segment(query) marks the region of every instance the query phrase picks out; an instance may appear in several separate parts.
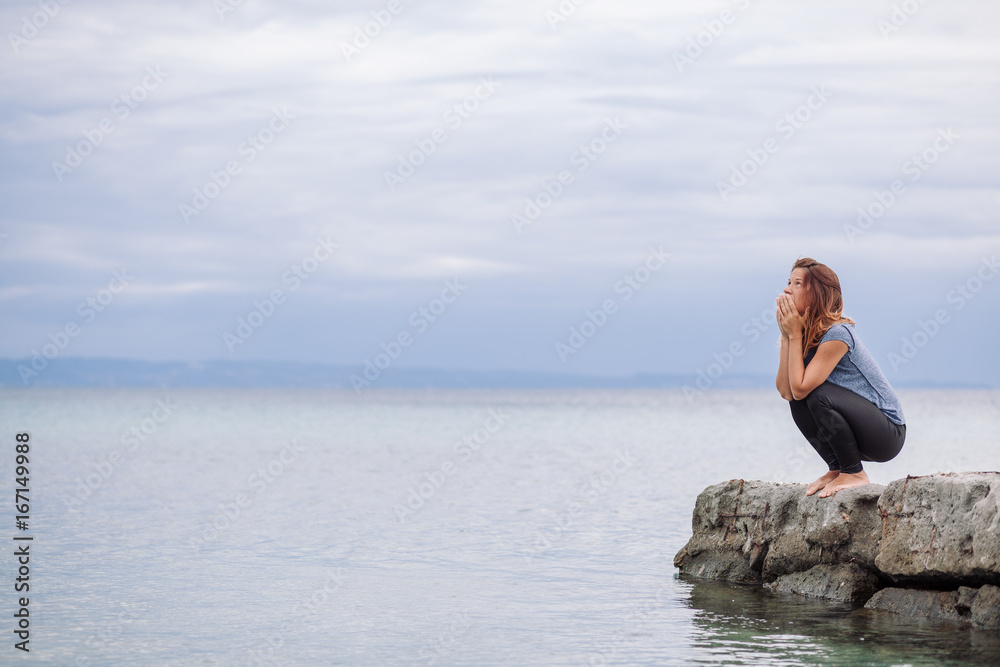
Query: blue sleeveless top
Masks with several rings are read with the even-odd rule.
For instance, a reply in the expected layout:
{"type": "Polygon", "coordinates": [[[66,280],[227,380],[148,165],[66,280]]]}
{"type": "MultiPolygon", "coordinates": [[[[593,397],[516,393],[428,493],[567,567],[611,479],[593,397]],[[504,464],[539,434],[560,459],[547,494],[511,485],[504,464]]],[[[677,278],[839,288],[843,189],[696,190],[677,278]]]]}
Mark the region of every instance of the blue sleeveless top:
{"type": "MultiPolygon", "coordinates": [[[[827,379],[831,383],[849,390],[872,402],[892,421],[897,424],[905,424],[902,407],[896,394],[874,359],[862,342],[855,334],[853,325],[840,323],[832,326],[821,338],[820,344],[833,340],[840,340],[847,344],[848,350],[830,373],[827,379]]],[[[804,364],[808,365],[815,354],[815,349],[804,358],[804,364]]]]}

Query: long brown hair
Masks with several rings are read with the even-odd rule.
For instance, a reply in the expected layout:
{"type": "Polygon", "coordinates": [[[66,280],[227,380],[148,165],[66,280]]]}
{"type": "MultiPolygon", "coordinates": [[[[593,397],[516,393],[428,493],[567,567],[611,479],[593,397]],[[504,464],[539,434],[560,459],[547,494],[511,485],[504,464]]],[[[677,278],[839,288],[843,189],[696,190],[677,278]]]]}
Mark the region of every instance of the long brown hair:
{"type": "Polygon", "coordinates": [[[834,324],[841,323],[855,324],[853,320],[842,315],[843,303],[840,282],[835,272],[827,266],[810,258],[800,258],[793,265],[792,270],[805,269],[804,286],[811,294],[811,303],[805,322],[803,337],[803,352],[805,353],[817,347],[822,337],[834,324]]]}

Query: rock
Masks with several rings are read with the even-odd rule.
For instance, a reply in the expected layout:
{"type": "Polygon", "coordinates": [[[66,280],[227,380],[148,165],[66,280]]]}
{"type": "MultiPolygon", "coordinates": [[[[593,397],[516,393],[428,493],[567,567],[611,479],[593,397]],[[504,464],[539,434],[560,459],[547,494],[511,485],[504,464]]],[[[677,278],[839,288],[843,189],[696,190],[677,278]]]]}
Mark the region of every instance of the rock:
{"type": "Polygon", "coordinates": [[[881,610],[911,616],[916,616],[939,620],[946,620],[963,623],[971,623],[976,629],[1000,629],[1000,588],[990,585],[985,585],[978,589],[967,587],[961,587],[955,591],[936,591],[901,588],[886,588],[876,592],[864,606],[868,609],[881,610]]]}
{"type": "Polygon", "coordinates": [[[878,504],[882,517],[882,531],[875,561],[876,567],[896,583],[942,585],[1000,585],[1000,472],[982,472],[933,475],[894,481],[887,486],[878,504]]]}
{"type": "Polygon", "coordinates": [[[958,591],[937,591],[896,588],[884,588],[873,595],[871,599],[865,604],[865,608],[892,612],[909,616],[919,616],[939,620],[961,621],[966,619],[955,609],[960,597],[958,591]]]}
{"type": "Polygon", "coordinates": [[[675,556],[674,563],[682,573],[743,583],[773,582],[782,575],[805,571],[819,564],[835,565],[854,562],[867,569],[873,569],[881,521],[876,509],[879,496],[885,487],[872,485],[842,491],[831,498],[805,495],[806,485],[756,481],[732,480],[709,487],[698,496],[692,520],[693,536],[686,546],[675,556]]]}
{"type": "Polygon", "coordinates": [[[729,552],[719,552],[709,549],[702,551],[696,550],[692,553],[686,554],[683,566],[678,565],[678,558],[682,558],[680,553],[675,558],[675,566],[681,567],[683,573],[703,578],[719,580],[744,584],[752,584],[761,583],[760,573],[751,569],[751,562],[740,553],[735,551],[729,552]]]}
{"type": "Polygon", "coordinates": [[[844,602],[864,602],[879,590],[880,584],[878,577],[872,572],[854,563],[838,565],[817,565],[804,572],[797,572],[781,576],[772,584],[767,585],[777,592],[792,593],[844,602]]]}
{"type": "Polygon", "coordinates": [[[990,585],[984,585],[979,590],[970,606],[971,620],[973,627],[981,629],[1000,629],[1000,588],[990,585]]]}
{"type": "Polygon", "coordinates": [[[767,584],[772,590],[847,602],[859,602],[869,598],[866,608],[964,623],[983,629],[1000,629],[1000,472],[971,472],[909,477],[884,487],[871,484],[838,492],[833,498],[805,497],[805,485],[741,480],[733,480],[708,487],[697,498],[692,519],[693,536],[675,557],[674,564],[685,574],[745,584],[767,584]],[[899,586],[875,591],[890,582],[899,586]]]}

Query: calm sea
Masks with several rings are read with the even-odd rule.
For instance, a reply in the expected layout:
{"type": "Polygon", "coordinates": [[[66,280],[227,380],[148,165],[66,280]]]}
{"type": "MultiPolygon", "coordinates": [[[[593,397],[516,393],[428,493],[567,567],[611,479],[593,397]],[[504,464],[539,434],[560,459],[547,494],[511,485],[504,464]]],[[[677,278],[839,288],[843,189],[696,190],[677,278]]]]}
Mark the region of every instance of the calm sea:
{"type": "MultiPolygon", "coordinates": [[[[825,470],[794,428],[785,403],[772,391],[714,391],[689,401],[678,391],[379,390],[357,396],[349,390],[26,390],[0,389],[0,538],[8,543],[0,560],[1,661],[59,665],[698,665],[1000,665],[1000,634],[894,618],[852,616],[848,607],[676,576],[671,559],[689,537],[694,498],[705,486],[733,478],[807,482],[825,470]],[[16,600],[15,536],[30,536],[30,655],[14,649],[16,600]],[[29,530],[14,527],[15,433],[30,433],[29,530]]],[[[908,423],[908,440],[898,460],[867,467],[874,482],[943,471],[1000,470],[1000,391],[908,391],[900,392],[908,423]]]]}

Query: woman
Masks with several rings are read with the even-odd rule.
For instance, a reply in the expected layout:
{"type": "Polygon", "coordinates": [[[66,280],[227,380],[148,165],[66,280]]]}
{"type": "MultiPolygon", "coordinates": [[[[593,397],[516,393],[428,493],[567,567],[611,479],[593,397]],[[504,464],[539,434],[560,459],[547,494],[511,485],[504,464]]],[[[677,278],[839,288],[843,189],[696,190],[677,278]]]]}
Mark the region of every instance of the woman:
{"type": "Polygon", "coordinates": [[[899,400],[875,361],[854,332],[854,322],[842,315],[843,306],[839,278],[830,268],[810,258],[796,260],[783,295],[778,296],[776,317],[782,334],[776,385],[781,396],[789,401],[795,424],[828,465],[829,471],[807,487],[806,495],[832,496],[838,491],[866,484],[870,481],[862,466],[862,461],[884,462],[896,457],[903,445],[907,429],[899,400]]]}

